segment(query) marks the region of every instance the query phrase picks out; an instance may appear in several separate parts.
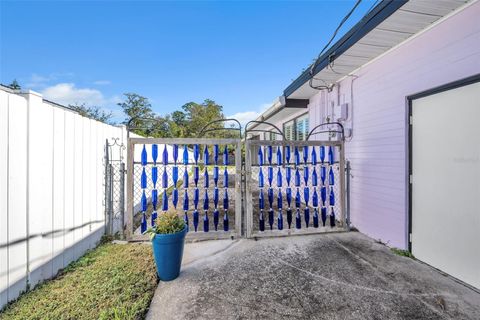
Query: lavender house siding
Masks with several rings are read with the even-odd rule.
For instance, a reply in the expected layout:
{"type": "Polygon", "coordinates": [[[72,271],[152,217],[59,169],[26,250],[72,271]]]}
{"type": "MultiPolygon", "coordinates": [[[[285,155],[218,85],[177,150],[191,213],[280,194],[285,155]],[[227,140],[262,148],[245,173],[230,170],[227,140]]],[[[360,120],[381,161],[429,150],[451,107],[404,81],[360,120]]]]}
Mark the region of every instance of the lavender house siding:
{"type": "Polygon", "coordinates": [[[351,194],[351,214],[352,222],[359,230],[376,239],[380,239],[391,246],[407,248],[408,219],[407,176],[407,131],[406,96],[476,74],[480,73],[480,2],[476,2],[413,39],[406,42],[378,59],[356,71],[357,79],[349,77],[340,82],[339,91],[335,89],[327,95],[322,92],[311,98],[309,108],[311,127],[321,122],[327,102],[331,101],[351,104],[351,87],[353,79],[353,139],[346,144],[346,155],[352,164],[351,194]]]}

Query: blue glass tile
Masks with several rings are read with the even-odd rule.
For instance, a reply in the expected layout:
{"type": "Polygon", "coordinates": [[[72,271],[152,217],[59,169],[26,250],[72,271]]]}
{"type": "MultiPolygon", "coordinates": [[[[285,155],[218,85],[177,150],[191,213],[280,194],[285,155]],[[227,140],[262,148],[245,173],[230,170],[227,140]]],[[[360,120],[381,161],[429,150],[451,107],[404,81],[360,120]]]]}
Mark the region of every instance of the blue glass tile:
{"type": "Polygon", "coordinates": [[[193,173],[195,186],[198,186],[199,176],[199,168],[198,166],[193,168],[193,173]]]}
{"type": "Polygon", "coordinates": [[[323,165],[325,158],[325,148],[324,146],[320,146],[320,152],[319,150],[320,156],[320,160],[323,165]]]}
{"type": "Polygon", "coordinates": [[[157,209],[158,199],[158,191],[157,189],[153,189],[152,192],[152,204],[155,211],[157,209]]]}
{"type": "Polygon", "coordinates": [[[147,153],[145,145],[143,145],[143,148],[141,154],[141,162],[142,166],[148,165],[147,164],[147,153]]]}
{"type": "Polygon", "coordinates": [[[264,186],[264,178],[262,169],[260,166],[259,170],[259,174],[258,178],[259,184],[259,188],[263,188],[264,186]]]}
{"type": "Polygon", "coordinates": [[[225,166],[224,173],[224,187],[226,187],[227,189],[228,185],[228,172],[226,167],[225,166]]]}
{"type": "Polygon", "coordinates": [[[295,186],[299,187],[301,183],[300,180],[301,182],[300,178],[300,174],[298,168],[295,171],[295,186]]]}
{"type": "Polygon", "coordinates": [[[204,187],[207,188],[209,187],[209,176],[207,168],[205,166],[204,177],[204,187]]]}
{"type": "Polygon", "coordinates": [[[300,154],[297,146],[295,146],[294,153],[294,161],[296,166],[298,166],[300,163],[300,154]]]}
{"type": "Polygon", "coordinates": [[[286,198],[289,209],[291,206],[292,196],[292,192],[290,187],[287,187],[286,190],[286,198]]]}
{"type": "Polygon", "coordinates": [[[279,167],[277,171],[277,185],[278,187],[282,187],[283,177],[282,178],[281,168],[279,167]]]}
{"type": "Polygon", "coordinates": [[[291,178],[291,167],[287,167],[285,168],[286,174],[285,172],[286,176],[287,185],[290,186],[291,178]]]}
{"type": "Polygon", "coordinates": [[[175,210],[177,208],[178,200],[178,189],[175,188],[173,191],[172,196],[172,202],[174,206],[175,210]]]}
{"type": "Polygon", "coordinates": [[[311,158],[312,165],[315,165],[313,166],[317,165],[317,155],[315,149],[315,147],[312,147],[311,158]]]}
{"type": "Polygon", "coordinates": [[[272,186],[273,178],[273,167],[268,167],[267,174],[268,172],[268,178],[269,186],[272,186]]]}
{"type": "Polygon", "coordinates": [[[258,151],[258,160],[259,166],[263,166],[264,163],[263,158],[263,154],[261,146],[258,151]]]}
{"type": "Polygon", "coordinates": [[[295,196],[295,204],[296,208],[300,208],[301,204],[301,201],[299,189],[297,187],[297,190],[295,196]]]}
{"type": "Polygon", "coordinates": [[[186,189],[184,193],[183,209],[184,211],[188,211],[189,209],[189,201],[188,192],[186,189]]]}
{"type": "Polygon", "coordinates": [[[155,188],[158,180],[158,167],[155,166],[151,168],[152,172],[151,171],[153,185],[155,188]]]}
{"type": "Polygon", "coordinates": [[[176,165],[178,158],[178,145],[174,144],[173,147],[173,160],[176,165]]]}
{"type": "Polygon", "coordinates": [[[264,196],[263,191],[264,190],[260,189],[259,198],[259,209],[262,210],[265,208],[264,205],[264,196]]]}
{"type": "Polygon", "coordinates": [[[188,188],[189,186],[189,177],[188,170],[186,167],[184,171],[183,182],[183,186],[184,188],[188,188]]]}
{"type": "Polygon", "coordinates": [[[208,146],[205,145],[204,150],[204,163],[205,165],[209,165],[209,157],[208,146]]]}
{"type": "Polygon", "coordinates": [[[307,206],[309,202],[309,188],[304,188],[304,200],[306,204],[307,206]]]}
{"type": "Polygon", "coordinates": [[[168,176],[167,171],[165,166],[162,176],[162,186],[163,188],[167,188],[168,186],[168,176]]]}
{"type": "Polygon", "coordinates": [[[188,149],[187,145],[184,145],[183,156],[183,163],[184,165],[188,165],[189,159],[188,149]]]}
{"type": "Polygon", "coordinates": [[[309,176],[309,167],[305,167],[304,170],[304,180],[306,186],[308,184],[309,176]]]}
{"type": "Polygon", "coordinates": [[[213,177],[214,185],[217,186],[218,186],[219,174],[219,167],[217,166],[216,165],[213,169],[213,177]]]}
{"type": "Polygon", "coordinates": [[[168,196],[166,190],[164,190],[162,197],[162,209],[163,211],[167,211],[168,209],[168,196]]]}
{"type": "Polygon", "coordinates": [[[178,182],[178,167],[176,166],[175,165],[172,169],[172,178],[174,187],[176,187],[178,182]]]}
{"type": "Polygon", "coordinates": [[[326,174],[326,167],[324,166],[323,165],[320,169],[320,173],[322,184],[323,185],[325,184],[326,174]]]}
{"type": "Polygon", "coordinates": [[[203,202],[203,208],[204,210],[208,210],[209,208],[209,199],[208,192],[209,191],[205,190],[203,202]]]}
{"type": "Polygon", "coordinates": [[[278,209],[282,209],[283,207],[283,199],[281,190],[280,189],[277,195],[277,205],[278,209]]]}
{"type": "Polygon", "coordinates": [[[168,154],[167,145],[164,146],[164,147],[162,159],[164,160],[162,161],[164,165],[168,165],[168,154]]]}
{"type": "Polygon", "coordinates": [[[304,210],[304,216],[306,227],[307,228],[308,228],[310,220],[310,211],[309,207],[306,207],[304,210]]]}
{"type": "Polygon", "coordinates": [[[312,186],[317,186],[318,184],[318,178],[315,166],[313,169],[312,176],[312,186]]]}
{"type": "Polygon", "coordinates": [[[141,203],[142,207],[142,211],[145,212],[147,211],[147,199],[146,194],[144,189],[142,192],[141,203]]]}
{"type": "Polygon", "coordinates": [[[330,167],[329,174],[329,185],[334,185],[334,174],[333,167],[330,167]]]}
{"type": "Polygon", "coordinates": [[[147,188],[147,177],[145,167],[142,169],[141,180],[141,188],[143,189],[147,188]]]}
{"type": "Polygon", "coordinates": [[[223,206],[224,210],[228,210],[229,206],[229,202],[228,193],[226,189],[225,189],[223,201],[223,206]]]}
{"type": "Polygon", "coordinates": [[[218,145],[214,145],[213,150],[214,157],[213,155],[214,163],[216,165],[218,165],[219,151],[219,147],[218,145]]]}
{"type": "Polygon", "coordinates": [[[157,144],[153,144],[152,147],[152,158],[155,165],[157,163],[158,155],[158,146],[157,144]]]}
{"type": "Polygon", "coordinates": [[[217,188],[214,189],[213,200],[215,208],[217,208],[219,200],[219,189],[217,188]]]}
{"type": "Polygon", "coordinates": [[[314,207],[318,207],[318,194],[316,189],[315,187],[313,192],[312,199],[312,204],[314,207]]]}
{"type": "Polygon", "coordinates": [[[271,208],[273,205],[273,199],[274,197],[273,188],[269,188],[267,194],[268,192],[268,197],[269,207],[271,208]]]}
{"type": "Polygon", "coordinates": [[[194,197],[193,201],[195,209],[199,208],[198,207],[199,199],[199,190],[200,189],[196,188],[194,190],[194,197]]]}
{"type": "Polygon", "coordinates": [[[223,163],[226,167],[229,163],[228,158],[228,149],[226,145],[225,144],[223,155],[223,163]]]}
{"type": "Polygon", "coordinates": [[[194,154],[194,158],[195,164],[198,164],[199,154],[200,150],[199,152],[199,146],[200,145],[196,144],[195,143],[193,152],[194,154]]]}
{"type": "Polygon", "coordinates": [[[335,204],[335,195],[333,187],[331,187],[330,190],[329,198],[329,202],[330,206],[334,206],[335,204]]]}

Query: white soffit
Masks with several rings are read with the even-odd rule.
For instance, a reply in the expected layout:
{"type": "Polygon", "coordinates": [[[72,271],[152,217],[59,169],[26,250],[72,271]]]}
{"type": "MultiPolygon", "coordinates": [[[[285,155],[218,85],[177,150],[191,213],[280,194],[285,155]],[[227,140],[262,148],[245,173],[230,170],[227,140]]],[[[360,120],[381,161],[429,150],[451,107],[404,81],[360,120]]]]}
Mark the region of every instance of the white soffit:
{"type": "MultiPolygon", "coordinates": [[[[472,0],[411,0],[405,4],[342,54],[334,60],[332,68],[325,68],[314,76],[317,79],[321,79],[325,83],[330,84],[338,81],[363,65],[367,63],[416,34],[423,30],[445,16],[472,0]]],[[[308,99],[319,91],[310,88],[308,81],[287,98],[298,99],[308,99]]],[[[314,85],[321,85],[322,81],[318,80],[314,80],[314,85]]]]}

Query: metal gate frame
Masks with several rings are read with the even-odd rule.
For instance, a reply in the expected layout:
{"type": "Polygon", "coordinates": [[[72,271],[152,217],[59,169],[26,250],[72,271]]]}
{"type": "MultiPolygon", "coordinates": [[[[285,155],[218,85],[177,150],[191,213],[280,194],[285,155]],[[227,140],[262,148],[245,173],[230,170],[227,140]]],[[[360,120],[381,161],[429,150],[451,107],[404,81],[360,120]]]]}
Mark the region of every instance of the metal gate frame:
{"type": "Polygon", "coordinates": [[[227,238],[242,237],[242,142],[240,139],[224,139],[196,138],[133,138],[129,137],[127,143],[127,192],[126,227],[126,236],[128,241],[143,241],[148,240],[148,236],[134,234],[133,226],[134,210],[134,165],[139,163],[135,162],[134,155],[135,146],[140,144],[183,145],[192,145],[196,144],[207,145],[235,145],[235,167],[236,171],[235,176],[235,230],[230,231],[210,232],[188,232],[187,239],[203,240],[227,238]]]}
{"type": "MultiPolygon", "coordinates": [[[[254,238],[325,233],[349,231],[349,219],[348,188],[349,180],[346,176],[349,172],[348,164],[345,160],[345,147],[343,139],[337,140],[313,140],[299,141],[279,140],[275,141],[265,140],[194,138],[135,138],[129,137],[127,141],[127,173],[126,194],[127,198],[126,209],[126,239],[132,241],[141,241],[148,240],[148,236],[134,233],[134,178],[134,166],[141,162],[135,162],[134,156],[135,146],[140,144],[179,145],[192,145],[199,144],[204,146],[223,145],[235,145],[235,185],[234,189],[235,209],[235,229],[230,231],[192,232],[188,232],[187,239],[194,240],[207,240],[240,237],[254,238]],[[253,148],[261,146],[278,146],[283,147],[288,146],[293,147],[316,147],[321,146],[338,148],[338,183],[339,197],[338,206],[341,211],[336,213],[338,224],[334,227],[305,228],[299,229],[268,230],[261,232],[254,232],[254,209],[252,183],[252,167],[256,166],[251,161],[257,155],[252,153],[253,148]],[[245,146],[245,160],[243,163],[242,147],[245,146]]],[[[285,168],[285,160],[281,166],[285,168]]],[[[286,153],[282,152],[284,159],[286,153]]],[[[309,137],[315,129],[310,132],[309,137]]]]}
{"type": "MultiPolygon", "coordinates": [[[[345,176],[345,153],[343,140],[335,141],[321,141],[317,140],[311,141],[294,141],[284,140],[280,141],[260,140],[245,140],[245,165],[246,185],[245,189],[246,199],[246,238],[252,238],[297,235],[313,234],[333,232],[349,231],[348,214],[345,209],[345,195],[346,191],[345,176]],[[307,146],[312,147],[316,146],[339,147],[339,157],[340,201],[341,219],[340,217],[341,226],[333,228],[313,228],[291,229],[278,230],[258,232],[254,232],[253,223],[253,209],[252,176],[252,157],[257,156],[251,152],[254,146],[279,146],[284,147],[288,145],[292,147],[300,147],[307,146]]],[[[282,152],[284,159],[286,154],[282,152]]],[[[285,160],[282,166],[285,167],[285,160]]]]}

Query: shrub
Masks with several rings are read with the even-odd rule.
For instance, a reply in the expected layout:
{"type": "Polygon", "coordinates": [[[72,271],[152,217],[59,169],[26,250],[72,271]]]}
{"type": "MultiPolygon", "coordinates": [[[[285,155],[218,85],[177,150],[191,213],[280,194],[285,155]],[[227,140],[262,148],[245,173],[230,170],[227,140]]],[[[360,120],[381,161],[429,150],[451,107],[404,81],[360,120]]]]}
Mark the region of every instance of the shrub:
{"type": "Polygon", "coordinates": [[[152,227],[147,230],[147,233],[149,233],[152,241],[156,234],[171,234],[176,233],[182,231],[185,227],[185,223],[183,219],[178,216],[175,212],[166,212],[164,213],[160,213],[157,218],[155,222],[155,226],[152,227]]]}

